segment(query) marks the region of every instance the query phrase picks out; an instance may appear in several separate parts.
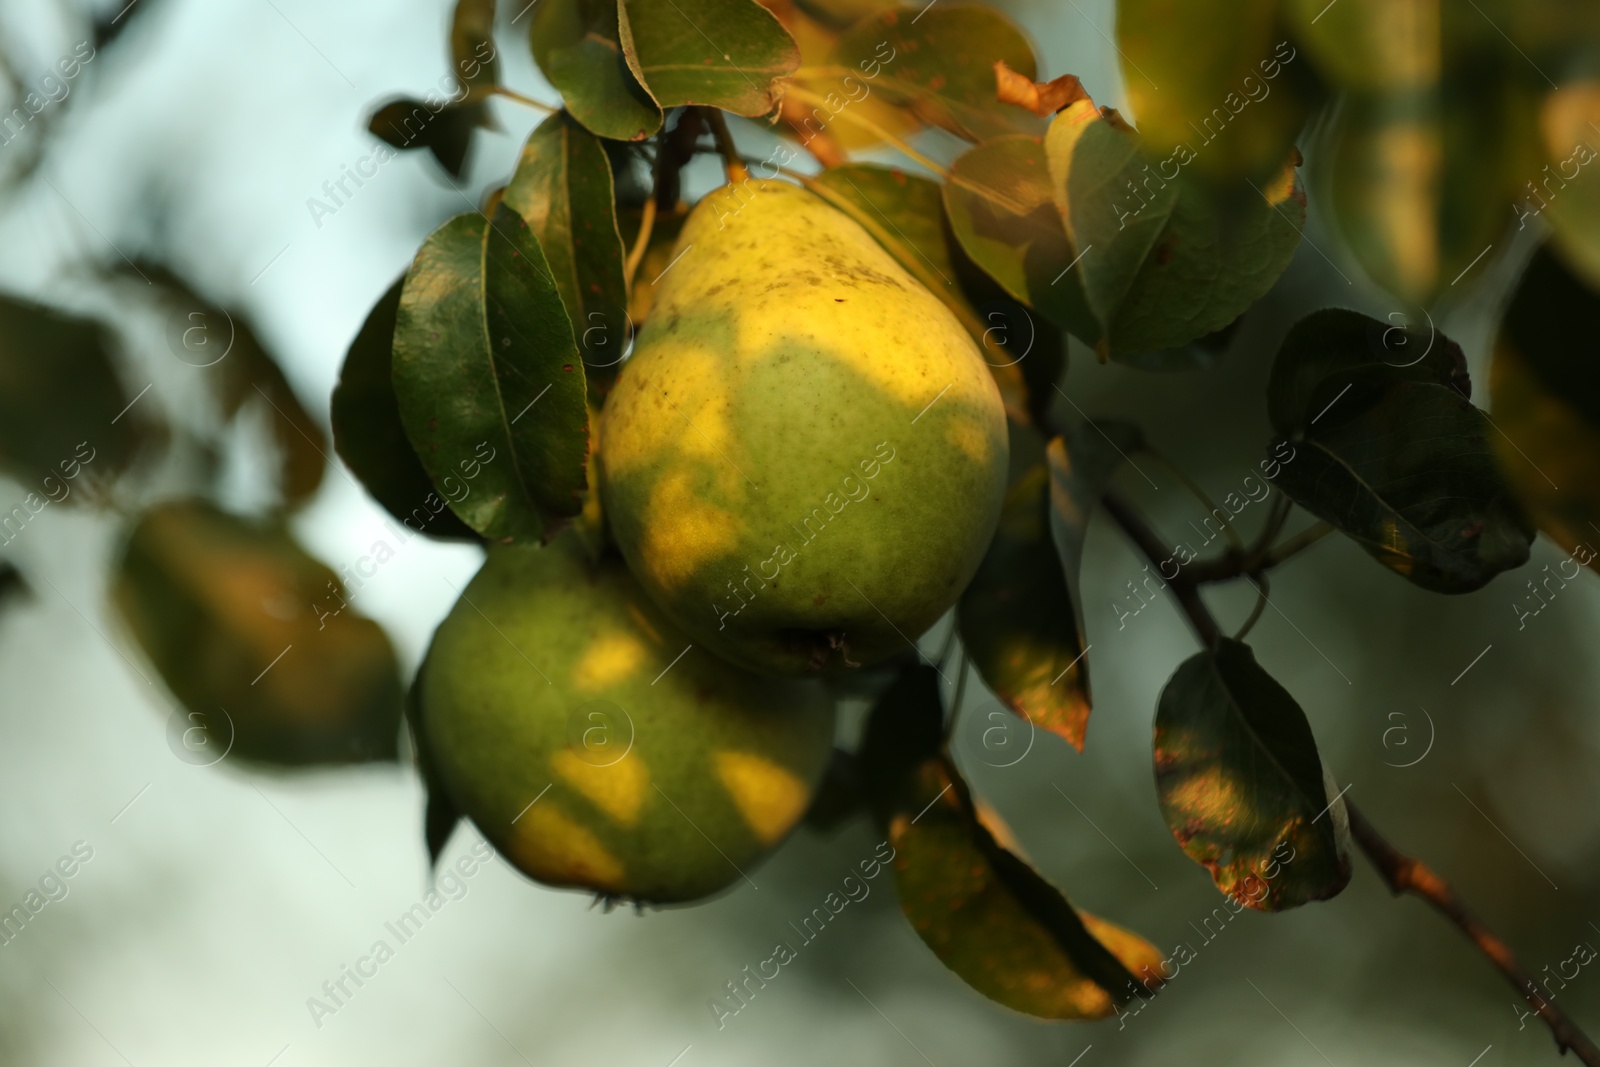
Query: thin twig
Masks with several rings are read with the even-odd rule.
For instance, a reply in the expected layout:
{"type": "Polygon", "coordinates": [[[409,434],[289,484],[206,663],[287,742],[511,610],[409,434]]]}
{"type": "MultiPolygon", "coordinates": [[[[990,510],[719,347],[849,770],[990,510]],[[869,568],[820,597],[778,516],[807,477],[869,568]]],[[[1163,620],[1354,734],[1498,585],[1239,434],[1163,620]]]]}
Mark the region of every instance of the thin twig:
{"type": "MultiPolygon", "coordinates": [[[[1142,552],[1159,568],[1161,561],[1168,558],[1168,552],[1142,515],[1117,491],[1109,490],[1102,499],[1106,510],[1142,552]]],[[[1173,592],[1201,642],[1207,649],[1216,647],[1221,639],[1221,631],[1200,597],[1197,583],[1180,569],[1172,578],[1162,572],[1161,577],[1173,592]]]]}
{"type": "Polygon", "coordinates": [[[731,184],[739,184],[749,180],[749,174],[733,140],[724,115],[721,110],[714,107],[703,107],[701,111],[712,133],[718,150],[722,157],[727,181],[731,184]]]}
{"type": "Polygon", "coordinates": [[[1223,531],[1232,545],[1232,552],[1244,552],[1244,541],[1228,518],[1230,512],[1213,501],[1205,491],[1189,474],[1158,451],[1147,446],[1141,450],[1148,455],[1179,480],[1180,484],[1213,516],[1220,518],[1223,531]]]}
{"type": "Polygon", "coordinates": [[[625,281],[627,290],[631,293],[634,277],[648,247],[658,209],[653,195],[645,201],[642,208],[640,226],[633,245],[627,256],[625,263],[625,281]]]}
{"type": "Polygon", "coordinates": [[[1262,557],[1261,566],[1265,568],[1275,567],[1334,531],[1334,527],[1329,522],[1319,522],[1283,542],[1269,551],[1262,557]]]}
{"type": "Polygon", "coordinates": [[[1536,993],[1533,980],[1506,943],[1486,927],[1460,900],[1448,883],[1422,862],[1398,851],[1377,831],[1359,810],[1346,798],[1346,808],[1353,837],[1394,895],[1408,892],[1421,898],[1446,917],[1463,932],[1506,978],[1549,1028],[1561,1052],[1572,1051],[1579,1060],[1590,1067],[1600,1067],[1600,1050],[1566,1014],[1536,993]]]}

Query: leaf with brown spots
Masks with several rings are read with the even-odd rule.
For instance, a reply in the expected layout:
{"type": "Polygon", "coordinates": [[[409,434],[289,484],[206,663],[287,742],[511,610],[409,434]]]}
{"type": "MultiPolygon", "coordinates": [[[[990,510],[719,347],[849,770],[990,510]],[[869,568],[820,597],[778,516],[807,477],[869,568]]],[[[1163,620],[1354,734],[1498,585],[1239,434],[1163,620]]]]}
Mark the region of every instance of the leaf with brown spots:
{"type": "Polygon", "coordinates": [[[1238,902],[1260,911],[1278,911],[1338,895],[1350,879],[1348,818],[1342,801],[1330,787],[1309,725],[1297,702],[1257,663],[1248,645],[1226,638],[1214,650],[1202,651],[1181,664],[1161,693],[1155,722],[1154,758],[1158,803],[1174,838],[1187,855],[1209,871],[1221,892],[1238,902]]]}

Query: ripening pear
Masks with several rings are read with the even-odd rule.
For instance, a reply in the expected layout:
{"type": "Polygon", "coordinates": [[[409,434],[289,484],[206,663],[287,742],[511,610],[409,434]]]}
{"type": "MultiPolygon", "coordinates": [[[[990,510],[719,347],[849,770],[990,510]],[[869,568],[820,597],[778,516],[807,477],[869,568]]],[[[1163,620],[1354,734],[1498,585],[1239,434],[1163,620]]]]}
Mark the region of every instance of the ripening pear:
{"type": "Polygon", "coordinates": [[[606,406],[599,446],[602,498],[615,540],[643,587],[697,643],[753,670],[788,675],[871,663],[904,650],[954,603],[980,563],[997,522],[1006,482],[1007,434],[1000,393],[977,347],[952,313],[893,260],[860,225],[805,189],[782,182],[752,180],[711,193],[691,212],[655,294],[651,314],[606,406]]]}
{"type": "Polygon", "coordinates": [[[776,682],[743,672],[695,647],[651,603],[619,559],[591,562],[576,534],[568,532],[546,547],[496,546],[434,637],[421,678],[420,735],[449,799],[511,863],[538,881],[641,902],[666,903],[698,899],[738,881],[789,833],[804,814],[832,752],[834,710],[820,680],[776,682]]]}

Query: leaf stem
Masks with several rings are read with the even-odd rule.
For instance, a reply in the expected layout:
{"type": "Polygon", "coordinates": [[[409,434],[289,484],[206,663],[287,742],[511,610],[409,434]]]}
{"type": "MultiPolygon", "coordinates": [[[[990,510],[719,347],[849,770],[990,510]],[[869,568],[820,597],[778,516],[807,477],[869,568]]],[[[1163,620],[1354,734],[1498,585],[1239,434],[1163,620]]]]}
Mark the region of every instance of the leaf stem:
{"type": "MultiPolygon", "coordinates": [[[[1202,645],[1209,649],[1215,648],[1221,640],[1221,631],[1199,594],[1198,582],[1181,568],[1169,579],[1163,571],[1161,577],[1173,592],[1202,645]]],[[[1159,568],[1161,561],[1167,558],[1167,550],[1141,513],[1124,497],[1114,489],[1106,492],[1103,503],[1108,513],[1149,560],[1159,568]]]]}
{"type": "Polygon", "coordinates": [[[651,196],[645,202],[642,208],[640,226],[633,244],[625,260],[625,281],[627,291],[631,293],[636,272],[648,247],[658,209],[655,198],[651,196]]]}
{"type": "Polygon", "coordinates": [[[493,94],[504,97],[548,114],[556,114],[561,108],[550,105],[502,85],[495,85],[492,90],[493,94]]]}
{"type": "Polygon", "coordinates": [[[1262,556],[1260,565],[1262,569],[1274,567],[1319,541],[1335,529],[1329,522],[1321,521],[1295,535],[1267,552],[1262,556]]]}
{"type": "Polygon", "coordinates": [[[750,175],[738,151],[722,111],[714,107],[700,108],[723,160],[725,174],[729,184],[739,184],[748,180],[750,175]]]}
{"type": "Polygon", "coordinates": [[[1142,450],[1176,477],[1188,492],[1214,516],[1220,516],[1223,530],[1236,552],[1241,552],[1245,549],[1243,539],[1228,519],[1230,512],[1216,504],[1199,484],[1190,477],[1187,472],[1158,451],[1147,446],[1142,450]]]}
{"type": "MultiPolygon", "coordinates": [[[[943,180],[949,178],[948,169],[924,155],[899,137],[858,113],[857,109],[846,108],[836,113],[833,118],[845,118],[852,124],[878,137],[939,176],[943,180]]],[[[790,86],[784,95],[803,101],[827,106],[823,98],[806,90],[790,86]]]]}
{"type": "Polygon", "coordinates": [[[1352,836],[1394,895],[1408,892],[1422,899],[1456,925],[1511,984],[1550,1029],[1561,1053],[1571,1050],[1581,1062],[1592,1067],[1600,1067],[1600,1050],[1565,1013],[1537,994],[1532,979],[1506,943],[1486,927],[1456,895],[1451,886],[1421,861],[1399,852],[1367,820],[1357,807],[1345,798],[1352,836]]]}

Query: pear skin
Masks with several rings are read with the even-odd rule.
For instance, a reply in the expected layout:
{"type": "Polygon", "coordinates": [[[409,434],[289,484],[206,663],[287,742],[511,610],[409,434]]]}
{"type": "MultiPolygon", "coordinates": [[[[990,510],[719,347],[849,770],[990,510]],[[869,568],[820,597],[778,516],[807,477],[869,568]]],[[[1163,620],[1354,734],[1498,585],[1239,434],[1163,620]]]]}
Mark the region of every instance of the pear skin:
{"type": "Polygon", "coordinates": [[[996,526],[1006,483],[1008,441],[1001,396],[974,342],[947,308],[909,275],[858,224],[797,185],[753,180],[712,193],[690,213],[632,356],[608,399],[600,434],[601,494],[615,540],[644,589],[696,643],[753,670],[788,676],[869,664],[903,651],[954,603],[978,567],[996,526]]]}
{"type": "Polygon", "coordinates": [[[831,756],[835,710],[820,680],[771,681],[739,670],[696,647],[663,617],[616,556],[592,564],[577,534],[568,531],[547,547],[496,546],[433,638],[421,684],[422,735],[449,799],[514,866],[538,881],[640,902],[669,903],[700,899],[743,879],[801,820],[831,756]]]}

